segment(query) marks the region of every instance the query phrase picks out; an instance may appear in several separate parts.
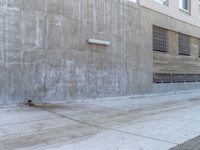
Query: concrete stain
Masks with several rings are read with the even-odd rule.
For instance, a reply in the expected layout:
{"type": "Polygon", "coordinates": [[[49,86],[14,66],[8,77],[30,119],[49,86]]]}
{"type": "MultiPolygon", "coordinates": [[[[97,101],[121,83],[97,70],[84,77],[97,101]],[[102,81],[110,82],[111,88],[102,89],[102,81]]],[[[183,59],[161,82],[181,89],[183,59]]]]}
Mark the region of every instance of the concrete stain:
{"type": "MultiPolygon", "coordinates": [[[[37,0],[21,1],[13,1],[1,0],[0,7],[1,14],[0,21],[2,24],[0,32],[0,39],[3,39],[3,44],[0,43],[0,69],[5,70],[0,72],[0,77],[4,78],[0,82],[2,89],[0,92],[0,105],[5,105],[11,103],[20,103],[24,99],[28,97],[33,98],[38,101],[42,100],[47,102],[56,96],[56,100],[63,101],[86,98],[107,97],[151,92],[151,82],[140,82],[143,76],[151,77],[151,72],[152,64],[148,62],[143,66],[135,59],[136,55],[144,58],[141,60],[146,60],[151,55],[151,51],[133,46],[129,44],[134,38],[140,27],[140,11],[139,6],[135,3],[130,3],[125,0],[121,1],[76,1],[72,0],[52,1],[37,0]],[[111,41],[112,45],[108,46],[91,45],[87,43],[87,39],[93,38],[111,41]],[[143,74],[140,78],[137,74],[143,74]],[[139,85],[144,88],[138,89],[139,85]],[[138,78],[134,82],[133,78],[138,78]]],[[[138,45],[141,41],[137,40],[138,45]]]]}

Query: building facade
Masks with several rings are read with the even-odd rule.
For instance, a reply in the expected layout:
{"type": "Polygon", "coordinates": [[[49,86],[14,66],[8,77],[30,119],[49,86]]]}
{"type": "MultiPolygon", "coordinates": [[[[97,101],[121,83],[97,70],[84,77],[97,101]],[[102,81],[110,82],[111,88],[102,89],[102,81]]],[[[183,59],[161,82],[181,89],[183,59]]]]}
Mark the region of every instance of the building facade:
{"type": "Polygon", "coordinates": [[[164,0],[83,0],[0,0],[0,91],[0,105],[5,105],[21,103],[29,99],[39,102],[64,101],[110,97],[125,96],[140,94],[163,92],[168,92],[176,90],[186,90],[200,88],[200,56],[199,52],[200,48],[200,33],[199,0],[184,1],[164,0]]]}
{"type": "Polygon", "coordinates": [[[199,41],[200,34],[199,30],[200,24],[200,0],[176,0],[178,1],[170,0],[140,0],[139,2],[141,6],[149,9],[150,10],[155,11],[157,15],[152,14],[153,18],[151,23],[152,27],[153,51],[153,80],[154,84],[153,87],[153,91],[158,92],[168,92],[172,91],[179,90],[193,89],[198,88],[198,83],[200,80],[200,72],[199,68],[200,64],[200,39],[199,41]]]}

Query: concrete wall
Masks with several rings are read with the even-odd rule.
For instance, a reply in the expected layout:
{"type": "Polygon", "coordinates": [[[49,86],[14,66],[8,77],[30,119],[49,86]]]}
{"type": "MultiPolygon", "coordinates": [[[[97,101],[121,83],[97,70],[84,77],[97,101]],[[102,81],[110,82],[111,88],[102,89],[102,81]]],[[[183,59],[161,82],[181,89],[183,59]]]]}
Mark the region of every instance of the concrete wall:
{"type": "Polygon", "coordinates": [[[141,25],[141,15],[139,6],[134,3],[123,0],[53,0],[0,0],[0,88],[0,105],[20,103],[31,98],[34,101],[56,101],[103,97],[130,95],[150,92],[152,84],[152,72],[153,64],[152,55],[152,51],[148,48],[150,43],[145,31],[141,25]],[[86,42],[88,38],[93,38],[111,41],[111,46],[90,45],[86,42]]]}
{"type": "Polygon", "coordinates": [[[30,99],[41,102],[52,101],[67,101],[80,99],[125,96],[137,94],[151,93],[157,91],[153,84],[153,62],[152,39],[152,25],[155,25],[194,36],[195,37],[200,37],[199,28],[140,6],[135,3],[128,0],[31,0],[0,0],[0,100],[0,105],[6,105],[20,103],[30,99]],[[92,38],[110,41],[111,46],[93,45],[87,43],[88,38],[92,38]]]}

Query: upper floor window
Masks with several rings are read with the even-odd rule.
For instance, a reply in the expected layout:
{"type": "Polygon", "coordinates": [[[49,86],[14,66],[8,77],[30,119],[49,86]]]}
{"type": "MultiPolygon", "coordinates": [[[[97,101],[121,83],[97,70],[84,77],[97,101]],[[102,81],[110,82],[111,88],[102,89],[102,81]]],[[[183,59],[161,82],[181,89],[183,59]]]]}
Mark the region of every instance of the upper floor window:
{"type": "Polygon", "coordinates": [[[190,12],[190,0],[179,0],[179,8],[184,11],[188,13],[190,12]]]}
{"type": "Polygon", "coordinates": [[[199,12],[199,17],[200,15],[200,0],[199,0],[198,4],[199,12]]]}
{"type": "Polygon", "coordinates": [[[156,2],[163,5],[168,5],[168,0],[153,0],[156,2]]]}
{"type": "Polygon", "coordinates": [[[191,55],[191,41],[190,36],[183,34],[180,33],[179,36],[179,54],[184,55],[191,55]]]}

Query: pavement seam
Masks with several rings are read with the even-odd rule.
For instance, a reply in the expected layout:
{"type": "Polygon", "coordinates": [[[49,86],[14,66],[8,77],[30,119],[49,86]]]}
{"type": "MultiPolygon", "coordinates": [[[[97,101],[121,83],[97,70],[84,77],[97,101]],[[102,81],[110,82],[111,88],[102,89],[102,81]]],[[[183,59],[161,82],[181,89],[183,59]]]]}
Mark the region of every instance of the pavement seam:
{"type": "Polygon", "coordinates": [[[51,117],[53,118],[48,118],[35,120],[22,122],[17,123],[13,123],[2,125],[0,125],[0,127],[4,127],[9,126],[17,125],[30,123],[43,121],[46,120],[52,120],[62,118],[60,117],[51,117]]]}
{"type": "Polygon", "coordinates": [[[46,111],[53,114],[69,120],[85,125],[89,126],[103,129],[113,131],[120,133],[126,134],[139,137],[148,139],[161,142],[171,144],[177,145],[180,143],[177,143],[169,141],[156,138],[151,137],[138,134],[129,132],[116,129],[110,128],[103,126],[90,123],[81,121],[65,115],[57,113],[53,111],[47,110],[49,109],[40,108],[36,106],[35,107],[35,108],[45,111],[46,111]]]}

